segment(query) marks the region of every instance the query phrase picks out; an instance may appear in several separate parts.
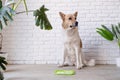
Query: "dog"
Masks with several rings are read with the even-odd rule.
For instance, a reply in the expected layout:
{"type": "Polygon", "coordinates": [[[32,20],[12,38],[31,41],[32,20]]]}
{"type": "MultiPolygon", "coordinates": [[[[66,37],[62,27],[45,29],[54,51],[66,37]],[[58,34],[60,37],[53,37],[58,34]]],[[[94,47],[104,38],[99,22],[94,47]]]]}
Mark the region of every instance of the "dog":
{"type": "Polygon", "coordinates": [[[80,69],[84,67],[85,66],[94,66],[95,64],[95,63],[94,59],[91,60],[87,62],[85,59],[85,58],[82,52],[82,43],[81,39],[79,35],[78,29],[78,25],[77,18],[78,12],[76,12],[73,14],[65,14],[61,12],[59,12],[59,14],[62,20],[62,27],[64,35],[64,51],[62,64],[59,65],[59,67],[62,67],[70,65],[75,65],[77,69],[80,69]]]}

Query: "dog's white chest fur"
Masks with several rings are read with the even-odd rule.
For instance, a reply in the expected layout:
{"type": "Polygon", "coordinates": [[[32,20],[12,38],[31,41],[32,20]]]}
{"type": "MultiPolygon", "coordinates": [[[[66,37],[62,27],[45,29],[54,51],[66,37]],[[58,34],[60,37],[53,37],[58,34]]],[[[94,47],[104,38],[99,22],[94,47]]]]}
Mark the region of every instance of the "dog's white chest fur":
{"type": "MultiPolygon", "coordinates": [[[[75,61],[76,63],[75,49],[76,44],[78,43],[79,45],[78,41],[79,43],[80,37],[79,39],[79,34],[80,33],[76,32],[76,30],[70,30],[62,32],[65,34],[63,34],[64,38],[64,46],[67,50],[67,53],[64,54],[66,57],[67,55],[70,61],[71,65],[76,64],[75,61]]],[[[67,61],[67,63],[68,63],[68,62],[67,61]]]]}

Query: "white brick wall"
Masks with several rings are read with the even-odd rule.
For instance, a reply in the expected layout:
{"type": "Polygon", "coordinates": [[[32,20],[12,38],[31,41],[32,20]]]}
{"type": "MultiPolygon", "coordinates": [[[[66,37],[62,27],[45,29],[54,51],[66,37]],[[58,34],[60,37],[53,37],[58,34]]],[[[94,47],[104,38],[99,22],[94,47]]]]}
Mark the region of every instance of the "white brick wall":
{"type": "MultiPolygon", "coordinates": [[[[104,25],[110,26],[110,24],[117,24],[120,20],[120,0],[27,0],[28,5],[29,9],[34,9],[39,8],[41,5],[46,4],[44,5],[51,10],[48,12],[47,13],[51,23],[53,27],[53,30],[49,31],[45,31],[41,30],[37,27],[34,24],[34,18],[30,12],[28,16],[25,14],[20,14],[16,16],[15,15],[14,22],[10,24],[7,28],[3,30],[4,39],[3,46],[3,51],[8,52],[9,56],[8,55],[8,60],[10,64],[55,64],[59,63],[62,59],[63,46],[61,32],[62,27],[61,26],[61,20],[58,13],[61,11],[65,13],[73,13],[76,11],[80,12],[79,13],[78,17],[79,25],[79,32],[83,42],[83,50],[85,54],[88,59],[92,58],[96,59],[98,64],[113,64],[115,63],[115,59],[118,55],[118,48],[115,43],[116,42],[109,42],[105,40],[96,33],[95,29],[96,27],[100,27],[101,24],[106,24],[104,25]]],[[[21,5],[18,10],[19,11],[23,10],[23,5],[21,5]]]]}

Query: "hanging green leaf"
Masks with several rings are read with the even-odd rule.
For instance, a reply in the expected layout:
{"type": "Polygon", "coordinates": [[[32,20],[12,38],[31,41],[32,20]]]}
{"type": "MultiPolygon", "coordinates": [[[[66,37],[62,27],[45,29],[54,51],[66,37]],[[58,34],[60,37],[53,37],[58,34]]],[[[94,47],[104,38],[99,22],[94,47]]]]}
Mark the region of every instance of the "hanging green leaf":
{"type": "Polygon", "coordinates": [[[49,21],[45,12],[49,10],[46,8],[45,8],[44,4],[41,8],[34,11],[33,16],[35,16],[35,22],[36,20],[35,24],[36,26],[40,26],[41,29],[50,30],[52,29],[52,26],[49,21]]]}

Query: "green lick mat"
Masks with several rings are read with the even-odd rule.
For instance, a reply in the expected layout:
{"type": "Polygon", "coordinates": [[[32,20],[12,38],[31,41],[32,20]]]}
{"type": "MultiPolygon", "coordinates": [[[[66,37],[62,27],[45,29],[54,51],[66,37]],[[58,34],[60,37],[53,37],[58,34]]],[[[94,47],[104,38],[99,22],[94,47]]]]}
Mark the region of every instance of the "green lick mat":
{"type": "Polygon", "coordinates": [[[55,70],[55,74],[58,75],[75,75],[75,71],[73,70],[55,70]]]}

